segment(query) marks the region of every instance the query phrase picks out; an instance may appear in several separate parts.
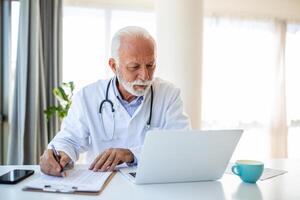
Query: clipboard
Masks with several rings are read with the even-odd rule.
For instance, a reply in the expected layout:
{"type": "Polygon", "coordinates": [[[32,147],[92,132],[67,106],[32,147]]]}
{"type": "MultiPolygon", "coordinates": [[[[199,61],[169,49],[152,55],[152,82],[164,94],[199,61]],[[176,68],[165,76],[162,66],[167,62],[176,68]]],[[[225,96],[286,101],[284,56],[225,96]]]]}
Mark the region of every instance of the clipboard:
{"type": "Polygon", "coordinates": [[[26,186],[21,190],[25,191],[42,192],[57,193],[70,194],[89,195],[100,195],[104,190],[113,178],[117,172],[115,171],[109,175],[105,181],[102,186],[99,190],[80,190],[77,186],[73,186],[55,185],[44,185],[43,188],[36,188],[28,186],[26,186]]]}

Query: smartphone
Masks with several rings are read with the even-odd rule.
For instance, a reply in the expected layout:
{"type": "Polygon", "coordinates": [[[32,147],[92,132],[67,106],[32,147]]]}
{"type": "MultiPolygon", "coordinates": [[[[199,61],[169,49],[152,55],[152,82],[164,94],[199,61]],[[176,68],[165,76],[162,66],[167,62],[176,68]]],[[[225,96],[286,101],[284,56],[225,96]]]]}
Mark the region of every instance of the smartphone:
{"type": "Polygon", "coordinates": [[[34,170],[33,170],[15,169],[14,170],[7,172],[7,173],[0,176],[0,184],[15,184],[19,182],[33,174],[34,174],[34,170]]]}

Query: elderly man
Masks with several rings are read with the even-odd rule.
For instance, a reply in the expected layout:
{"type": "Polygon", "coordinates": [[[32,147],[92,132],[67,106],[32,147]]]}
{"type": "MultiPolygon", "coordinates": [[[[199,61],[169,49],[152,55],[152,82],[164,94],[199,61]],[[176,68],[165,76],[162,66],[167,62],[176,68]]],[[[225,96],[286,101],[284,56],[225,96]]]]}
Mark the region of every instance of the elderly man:
{"type": "Polygon", "coordinates": [[[157,78],[153,78],[156,67],[156,45],[154,40],[150,34],[142,28],[138,27],[125,27],[117,32],[113,37],[111,49],[112,56],[109,60],[109,65],[116,76],[109,80],[100,80],[87,86],[77,93],[74,98],[67,116],[62,123],[61,130],[50,143],[48,148],[40,158],[40,167],[43,172],[51,175],[58,176],[67,163],[74,162],[78,159],[80,152],[87,152],[86,160],[90,165],[89,169],[96,171],[110,171],[114,170],[116,166],[122,163],[129,165],[138,164],[140,152],[142,147],[145,136],[150,129],[190,129],[190,122],[187,116],[183,112],[183,107],[179,89],[175,88],[172,84],[157,78]],[[55,159],[53,147],[58,151],[60,156],[59,160],[55,159]]]}

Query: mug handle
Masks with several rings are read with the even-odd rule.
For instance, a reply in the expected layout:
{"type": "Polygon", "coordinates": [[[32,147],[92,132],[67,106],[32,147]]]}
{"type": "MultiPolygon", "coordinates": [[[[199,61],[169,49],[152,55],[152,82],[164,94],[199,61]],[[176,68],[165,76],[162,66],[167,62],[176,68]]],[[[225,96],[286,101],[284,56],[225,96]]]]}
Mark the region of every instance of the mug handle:
{"type": "Polygon", "coordinates": [[[235,164],[233,167],[232,165],[231,171],[236,175],[240,176],[240,173],[237,166],[235,164]]]}

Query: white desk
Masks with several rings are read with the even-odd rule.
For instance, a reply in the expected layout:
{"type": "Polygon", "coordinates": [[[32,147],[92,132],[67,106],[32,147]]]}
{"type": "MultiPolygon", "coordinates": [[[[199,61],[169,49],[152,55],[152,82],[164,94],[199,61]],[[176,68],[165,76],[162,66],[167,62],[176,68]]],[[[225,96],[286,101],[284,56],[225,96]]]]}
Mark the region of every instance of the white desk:
{"type": "Polygon", "coordinates": [[[213,199],[221,200],[225,199],[260,200],[264,199],[269,200],[287,200],[300,199],[300,160],[273,160],[265,163],[265,167],[287,170],[289,173],[264,181],[258,181],[257,184],[243,184],[237,176],[225,174],[220,181],[208,182],[181,183],[169,184],[135,185],[130,182],[119,173],[117,173],[113,179],[103,192],[103,193],[98,196],[86,196],[70,194],[63,194],[36,192],[21,191],[25,182],[36,177],[39,170],[39,166],[0,166],[0,174],[3,174],[8,171],[17,168],[36,169],[36,174],[15,185],[6,185],[0,184],[0,200],[13,200],[17,199],[28,200],[57,200],[96,199],[111,200],[115,199],[124,200],[142,200],[146,199],[153,200],[171,200],[182,199],[186,200],[195,199],[213,199]]]}

